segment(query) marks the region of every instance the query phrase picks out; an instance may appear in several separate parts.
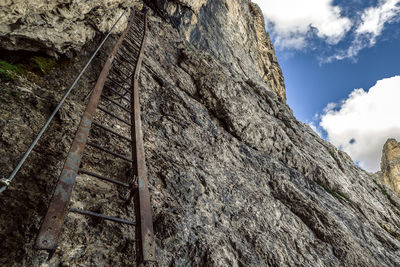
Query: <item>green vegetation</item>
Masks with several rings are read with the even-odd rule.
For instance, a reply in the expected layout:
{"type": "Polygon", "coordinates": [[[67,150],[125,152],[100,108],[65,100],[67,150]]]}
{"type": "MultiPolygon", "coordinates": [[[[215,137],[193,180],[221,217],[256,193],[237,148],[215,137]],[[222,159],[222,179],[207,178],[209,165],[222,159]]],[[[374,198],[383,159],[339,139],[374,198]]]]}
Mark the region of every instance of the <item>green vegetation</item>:
{"type": "Polygon", "coordinates": [[[12,64],[4,60],[0,60],[0,80],[4,81],[8,81],[15,80],[18,76],[27,75],[28,72],[32,72],[41,75],[46,74],[58,64],[62,67],[65,65],[71,64],[70,60],[63,60],[59,61],[59,62],[52,58],[47,57],[35,56],[31,56],[33,57],[28,57],[24,60],[20,61],[18,64],[12,64]]]}
{"type": "Polygon", "coordinates": [[[44,74],[48,73],[56,64],[56,60],[52,58],[43,57],[37,56],[35,56],[31,58],[30,61],[34,69],[38,69],[39,70],[44,74]]]}
{"type": "Polygon", "coordinates": [[[285,118],[282,120],[286,127],[291,128],[292,128],[292,126],[289,120],[290,119],[285,118]]]}
{"type": "Polygon", "coordinates": [[[396,206],[397,205],[395,201],[391,198],[387,191],[385,187],[380,184],[374,179],[373,180],[373,181],[378,187],[381,191],[381,193],[387,197],[390,203],[394,206],[396,206]]]}
{"type": "Polygon", "coordinates": [[[25,74],[25,70],[20,66],[22,65],[15,65],[11,64],[4,60],[0,60],[0,80],[4,80],[7,81],[16,79],[18,75],[22,75],[25,74]]]}
{"type": "Polygon", "coordinates": [[[334,151],[330,149],[328,149],[329,154],[335,159],[336,159],[334,151]]]}
{"type": "Polygon", "coordinates": [[[329,187],[318,181],[316,183],[318,184],[326,190],[324,191],[326,191],[334,197],[338,199],[344,199],[348,201],[349,202],[351,202],[350,197],[346,194],[342,192],[338,191],[335,190],[329,187]]]}

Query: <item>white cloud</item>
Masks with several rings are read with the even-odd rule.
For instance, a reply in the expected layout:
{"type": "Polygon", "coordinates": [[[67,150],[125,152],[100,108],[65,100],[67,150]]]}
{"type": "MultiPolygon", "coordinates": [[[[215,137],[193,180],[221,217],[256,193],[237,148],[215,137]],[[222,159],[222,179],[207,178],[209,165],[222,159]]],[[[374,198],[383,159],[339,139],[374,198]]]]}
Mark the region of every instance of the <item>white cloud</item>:
{"type": "Polygon", "coordinates": [[[320,58],[320,63],[328,63],[337,60],[342,60],[348,58],[354,59],[362,49],[374,46],[378,38],[382,33],[386,24],[395,22],[400,19],[400,0],[378,0],[377,6],[369,7],[359,12],[357,16],[350,18],[342,16],[340,7],[333,5],[334,0],[251,0],[258,4],[263,11],[268,26],[275,39],[275,45],[283,49],[303,49],[309,44],[309,40],[314,36],[326,41],[330,45],[337,45],[348,33],[352,40],[348,44],[347,48],[339,50],[329,57],[320,58]]]}
{"type": "Polygon", "coordinates": [[[359,21],[354,31],[354,38],[350,46],[345,50],[340,51],[324,60],[324,62],[330,62],[334,60],[342,60],[346,58],[353,58],[358,55],[361,50],[365,48],[374,46],[376,42],[377,37],[379,37],[384,29],[385,24],[394,22],[398,20],[400,16],[400,0],[380,0],[378,6],[374,7],[370,7],[366,9],[361,13],[359,21]]]}
{"type": "Polygon", "coordinates": [[[306,39],[310,34],[315,33],[318,37],[323,39],[330,44],[337,44],[351,28],[351,23],[350,19],[341,16],[339,7],[332,5],[334,0],[305,0],[301,1],[297,0],[252,0],[257,3],[263,11],[267,22],[273,25],[273,29],[276,39],[276,45],[285,48],[290,48],[301,49],[307,44],[306,39]]]}
{"type": "Polygon", "coordinates": [[[333,103],[331,102],[330,104],[329,102],[323,110],[324,113],[327,113],[334,110],[337,106],[338,108],[338,104],[337,103],[333,103]]]}
{"type": "Polygon", "coordinates": [[[327,132],[329,141],[349,154],[353,160],[359,162],[361,167],[369,171],[373,172],[378,170],[380,165],[381,151],[385,142],[389,138],[395,138],[400,139],[400,76],[393,77],[380,80],[367,92],[362,89],[355,89],[346,100],[342,101],[339,106],[328,105],[321,116],[320,126],[327,132]]]}
{"type": "Polygon", "coordinates": [[[375,38],[375,37],[380,35],[384,27],[384,24],[388,22],[390,23],[398,14],[400,10],[400,5],[399,7],[400,0],[387,0],[383,1],[380,1],[380,5],[376,7],[371,7],[366,9],[361,16],[361,22],[358,26],[355,32],[358,34],[368,34],[375,38]]]}

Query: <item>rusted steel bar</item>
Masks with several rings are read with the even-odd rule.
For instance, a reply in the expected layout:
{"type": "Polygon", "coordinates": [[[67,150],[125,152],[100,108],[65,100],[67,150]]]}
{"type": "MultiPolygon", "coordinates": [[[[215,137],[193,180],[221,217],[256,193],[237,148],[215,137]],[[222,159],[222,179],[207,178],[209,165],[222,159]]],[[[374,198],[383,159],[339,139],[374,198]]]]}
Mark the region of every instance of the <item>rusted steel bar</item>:
{"type": "MultiPolygon", "coordinates": [[[[125,90],[126,90],[122,84],[116,81],[115,80],[115,79],[109,77],[108,80],[119,86],[121,88],[125,90]]],[[[121,82],[127,84],[125,85],[131,86],[131,84],[123,80],[121,80],[121,82]]],[[[115,73],[113,70],[110,72],[115,73]]]]}
{"type": "MultiPolygon", "coordinates": [[[[125,49],[130,53],[135,54],[135,56],[137,56],[137,52],[140,48],[140,42],[139,45],[133,44],[131,42],[127,36],[122,46],[125,49]]],[[[134,60],[135,62],[137,59],[137,57],[135,57],[134,60]]]]}
{"type": "Polygon", "coordinates": [[[102,99],[103,98],[108,101],[117,106],[125,111],[130,113],[131,111],[125,107],[123,106],[119,103],[111,99],[104,95],[102,95],[102,99]]]}
{"type": "MultiPolygon", "coordinates": [[[[124,92],[118,92],[124,96],[128,94],[130,94],[132,93],[128,90],[130,89],[126,89],[122,87],[123,88],[116,86],[114,87],[120,89],[124,92]]],[[[128,100],[129,98],[129,103],[131,101],[129,97],[128,100]]],[[[110,87],[109,85],[108,87],[110,87]]]]}
{"type": "Polygon", "coordinates": [[[99,179],[102,180],[119,185],[125,187],[130,187],[130,185],[126,183],[120,181],[95,173],[82,169],[79,169],[79,173],[85,174],[99,179]]]}
{"type": "Polygon", "coordinates": [[[105,63],[94,88],[74,139],[59,179],[47,212],[42,223],[35,245],[37,249],[55,250],[58,242],[58,238],[62,227],[69,203],[83,153],[84,147],[87,141],[94,113],[98,104],[104,84],[112,64],[113,59],[123,41],[126,34],[133,22],[133,10],[127,27],[121,35],[109,57],[105,63]]]}
{"type": "Polygon", "coordinates": [[[131,100],[120,93],[110,86],[108,85],[103,86],[109,89],[113,92],[119,96],[123,99],[127,101],[131,102],[131,100]]]}
{"type": "Polygon", "coordinates": [[[122,71],[118,69],[119,70],[112,71],[113,74],[117,75],[122,77],[122,79],[127,80],[132,78],[131,75],[128,75],[126,74],[122,71]]]}
{"type": "Polygon", "coordinates": [[[123,61],[131,62],[133,67],[132,70],[134,69],[134,66],[136,66],[136,62],[138,54],[138,49],[139,51],[140,47],[134,47],[126,37],[122,46],[123,48],[120,52],[124,51],[128,53],[129,59],[130,60],[125,60],[127,59],[125,55],[123,58],[123,61]]]}
{"type": "Polygon", "coordinates": [[[130,126],[131,126],[131,123],[116,115],[105,109],[101,107],[98,107],[98,109],[109,115],[130,126]]]}
{"type": "Polygon", "coordinates": [[[108,87],[117,88],[122,90],[123,92],[124,97],[126,94],[130,94],[132,93],[128,90],[130,89],[124,89],[126,88],[122,87],[114,82],[110,79],[109,78],[107,82],[109,81],[115,84],[113,85],[115,86],[109,85],[106,86],[108,87]]]}
{"type": "MultiPolygon", "coordinates": [[[[118,62],[118,64],[127,64],[134,68],[135,64],[133,64],[128,61],[124,62],[126,61],[123,61],[117,57],[116,59],[115,57],[115,62],[118,62]]],[[[117,55],[120,55],[122,57],[124,56],[120,54],[117,55]]]]}
{"type": "Polygon", "coordinates": [[[117,136],[129,142],[133,142],[132,141],[131,139],[124,136],[100,124],[95,122],[92,122],[92,125],[94,125],[100,128],[117,136]]]}
{"type": "Polygon", "coordinates": [[[114,222],[126,224],[131,225],[136,225],[136,223],[131,221],[119,218],[106,215],[89,211],[87,211],[75,208],[70,208],[69,211],[71,212],[78,213],[84,215],[90,216],[103,219],[105,220],[109,220],[114,222]]]}
{"type": "Polygon", "coordinates": [[[130,37],[126,37],[124,44],[125,46],[125,44],[129,44],[133,49],[137,49],[139,48],[140,50],[140,41],[138,41],[134,38],[139,38],[141,37],[136,37],[132,36],[130,37]]]}
{"type": "Polygon", "coordinates": [[[135,32],[128,32],[127,35],[126,39],[127,37],[130,40],[134,40],[136,44],[137,41],[138,45],[136,46],[140,47],[141,39],[143,36],[135,32]]]}
{"type": "Polygon", "coordinates": [[[134,118],[132,121],[132,156],[135,163],[133,165],[134,169],[134,173],[138,178],[138,185],[137,210],[136,208],[138,226],[139,238],[140,242],[138,260],[139,265],[155,261],[155,247],[153,227],[151,206],[150,201],[150,196],[148,188],[147,172],[145,160],[143,141],[143,137],[141,125],[139,93],[139,88],[138,84],[141,65],[143,59],[147,33],[147,16],[145,13],[144,22],[144,31],[139,54],[133,77],[133,94],[131,107],[134,118]]]}
{"type": "Polygon", "coordinates": [[[108,153],[117,157],[123,159],[127,161],[132,162],[132,159],[128,157],[117,153],[107,149],[99,145],[92,142],[87,142],[88,145],[92,147],[102,151],[108,153]]]}
{"type": "MultiPolygon", "coordinates": [[[[123,68],[121,68],[116,69],[115,67],[117,74],[118,72],[118,76],[120,74],[124,76],[122,77],[126,80],[130,80],[131,79],[131,75],[128,74],[121,69],[123,68]]],[[[130,61],[129,59],[129,63],[130,62],[132,61],[129,56],[130,61]]],[[[129,69],[129,71],[133,71],[131,70],[129,69]]],[[[122,51],[122,48],[121,49],[122,51]]]]}
{"type": "MultiPolygon", "coordinates": [[[[131,53],[136,54],[136,51],[140,49],[140,44],[139,42],[139,46],[133,43],[132,42],[129,38],[126,38],[124,43],[123,43],[122,47],[131,53]]],[[[134,60],[135,62],[137,58],[135,58],[134,60]]]]}

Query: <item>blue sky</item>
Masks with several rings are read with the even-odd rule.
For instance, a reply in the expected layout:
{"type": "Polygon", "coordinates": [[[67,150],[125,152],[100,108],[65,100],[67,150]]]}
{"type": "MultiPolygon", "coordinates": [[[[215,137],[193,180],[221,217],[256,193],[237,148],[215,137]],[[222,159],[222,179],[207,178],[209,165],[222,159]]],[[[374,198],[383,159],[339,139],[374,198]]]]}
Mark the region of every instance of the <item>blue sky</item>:
{"type": "Polygon", "coordinates": [[[364,169],[373,172],[378,170],[382,147],[387,138],[392,137],[400,141],[400,107],[400,0],[279,0],[252,0],[261,6],[266,20],[267,29],[274,43],[277,56],[285,77],[287,100],[297,119],[308,124],[324,138],[346,152],[364,169]]]}

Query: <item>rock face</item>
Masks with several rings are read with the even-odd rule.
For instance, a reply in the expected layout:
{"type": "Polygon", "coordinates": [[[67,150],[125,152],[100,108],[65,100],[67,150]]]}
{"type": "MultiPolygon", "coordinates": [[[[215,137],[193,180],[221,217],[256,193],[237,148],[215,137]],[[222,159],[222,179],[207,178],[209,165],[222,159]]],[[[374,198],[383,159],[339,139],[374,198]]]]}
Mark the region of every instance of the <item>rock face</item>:
{"type": "MultiPolygon", "coordinates": [[[[96,31],[108,32],[114,23],[123,11],[126,6],[131,5],[136,1],[118,0],[96,0],[92,1],[78,0],[34,0],[30,1],[18,0],[4,0],[0,2],[0,47],[10,50],[29,50],[33,51],[44,50],[51,52],[64,53],[70,50],[80,50],[84,44],[93,39],[96,31]]],[[[119,32],[126,26],[126,18],[118,26],[116,31],[119,32]]]]}
{"type": "Polygon", "coordinates": [[[383,148],[382,154],[380,178],[383,183],[389,186],[400,196],[400,144],[394,139],[388,139],[383,148]]]}
{"type": "MultiPolygon", "coordinates": [[[[196,44],[233,66],[235,70],[251,79],[263,78],[278,94],[282,99],[286,99],[283,76],[268,35],[265,31],[264,22],[261,11],[255,4],[237,1],[215,1],[200,0],[165,1],[157,0],[155,5],[173,24],[181,30],[186,37],[186,41],[196,44]]],[[[74,0],[65,0],[47,1],[43,0],[25,1],[14,1],[9,0],[0,2],[0,47],[10,50],[25,50],[36,51],[43,50],[50,54],[58,53],[63,54],[81,49],[84,44],[93,39],[96,32],[108,32],[126,6],[134,4],[138,1],[116,0],[96,0],[92,1],[74,0]]],[[[116,33],[120,32],[126,25],[126,17],[117,25],[116,33]]]]}
{"type": "MultiPolygon", "coordinates": [[[[249,0],[169,1],[154,1],[146,2],[149,8],[149,35],[140,82],[143,132],[152,201],[158,265],[166,266],[400,266],[400,200],[392,190],[380,182],[377,175],[370,174],[357,167],[346,154],[320,138],[311,128],[295,119],[280,90],[273,84],[284,85],[269,39],[262,29],[262,19],[258,9],[249,0]]],[[[68,216],[57,252],[47,261],[47,254],[33,249],[33,243],[61,167],[86,96],[98,72],[95,67],[89,73],[37,149],[8,190],[0,196],[0,252],[0,265],[11,266],[128,266],[135,261],[134,232],[132,228],[73,215],[68,216]]],[[[22,93],[23,106],[9,94],[6,105],[1,106],[0,164],[3,173],[9,172],[16,163],[34,134],[30,126],[39,124],[52,108],[45,109],[45,100],[58,99],[73,75],[59,68],[39,86],[28,83],[10,84],[6,87],[22,93]],[[62,84],[53,91],[56,80],[62,80],[62,84]]],[[[132,216],[130,208],[123,205],[124,192],[81,175],[71,203],[87,209],[125,217],[132,216]]],[[[107,170],[122,167],[94,152],[94,159],[87,162],[87,168],[107,170]]],[[[120,146],[115,138],[95,134],[97,141],[120,146]]]]}
{"type": "Polygon", "coordinates": [[[227,0],[221,1],[173,1],[155,0],[155,4],[160,13],[174,25],[185,37],[186,41],[211,54],[227,64],[238,73],[251,80],[260,80],[260,77],[267,83],[269,87],[276,91],[283,100],[286,100],[284,80],[280,67],[277,61],[272,43],[269,38],[269,36],[265,31],[264,19],[261,11],[257,5],[248,1],[231,1],[227,0]]]}

